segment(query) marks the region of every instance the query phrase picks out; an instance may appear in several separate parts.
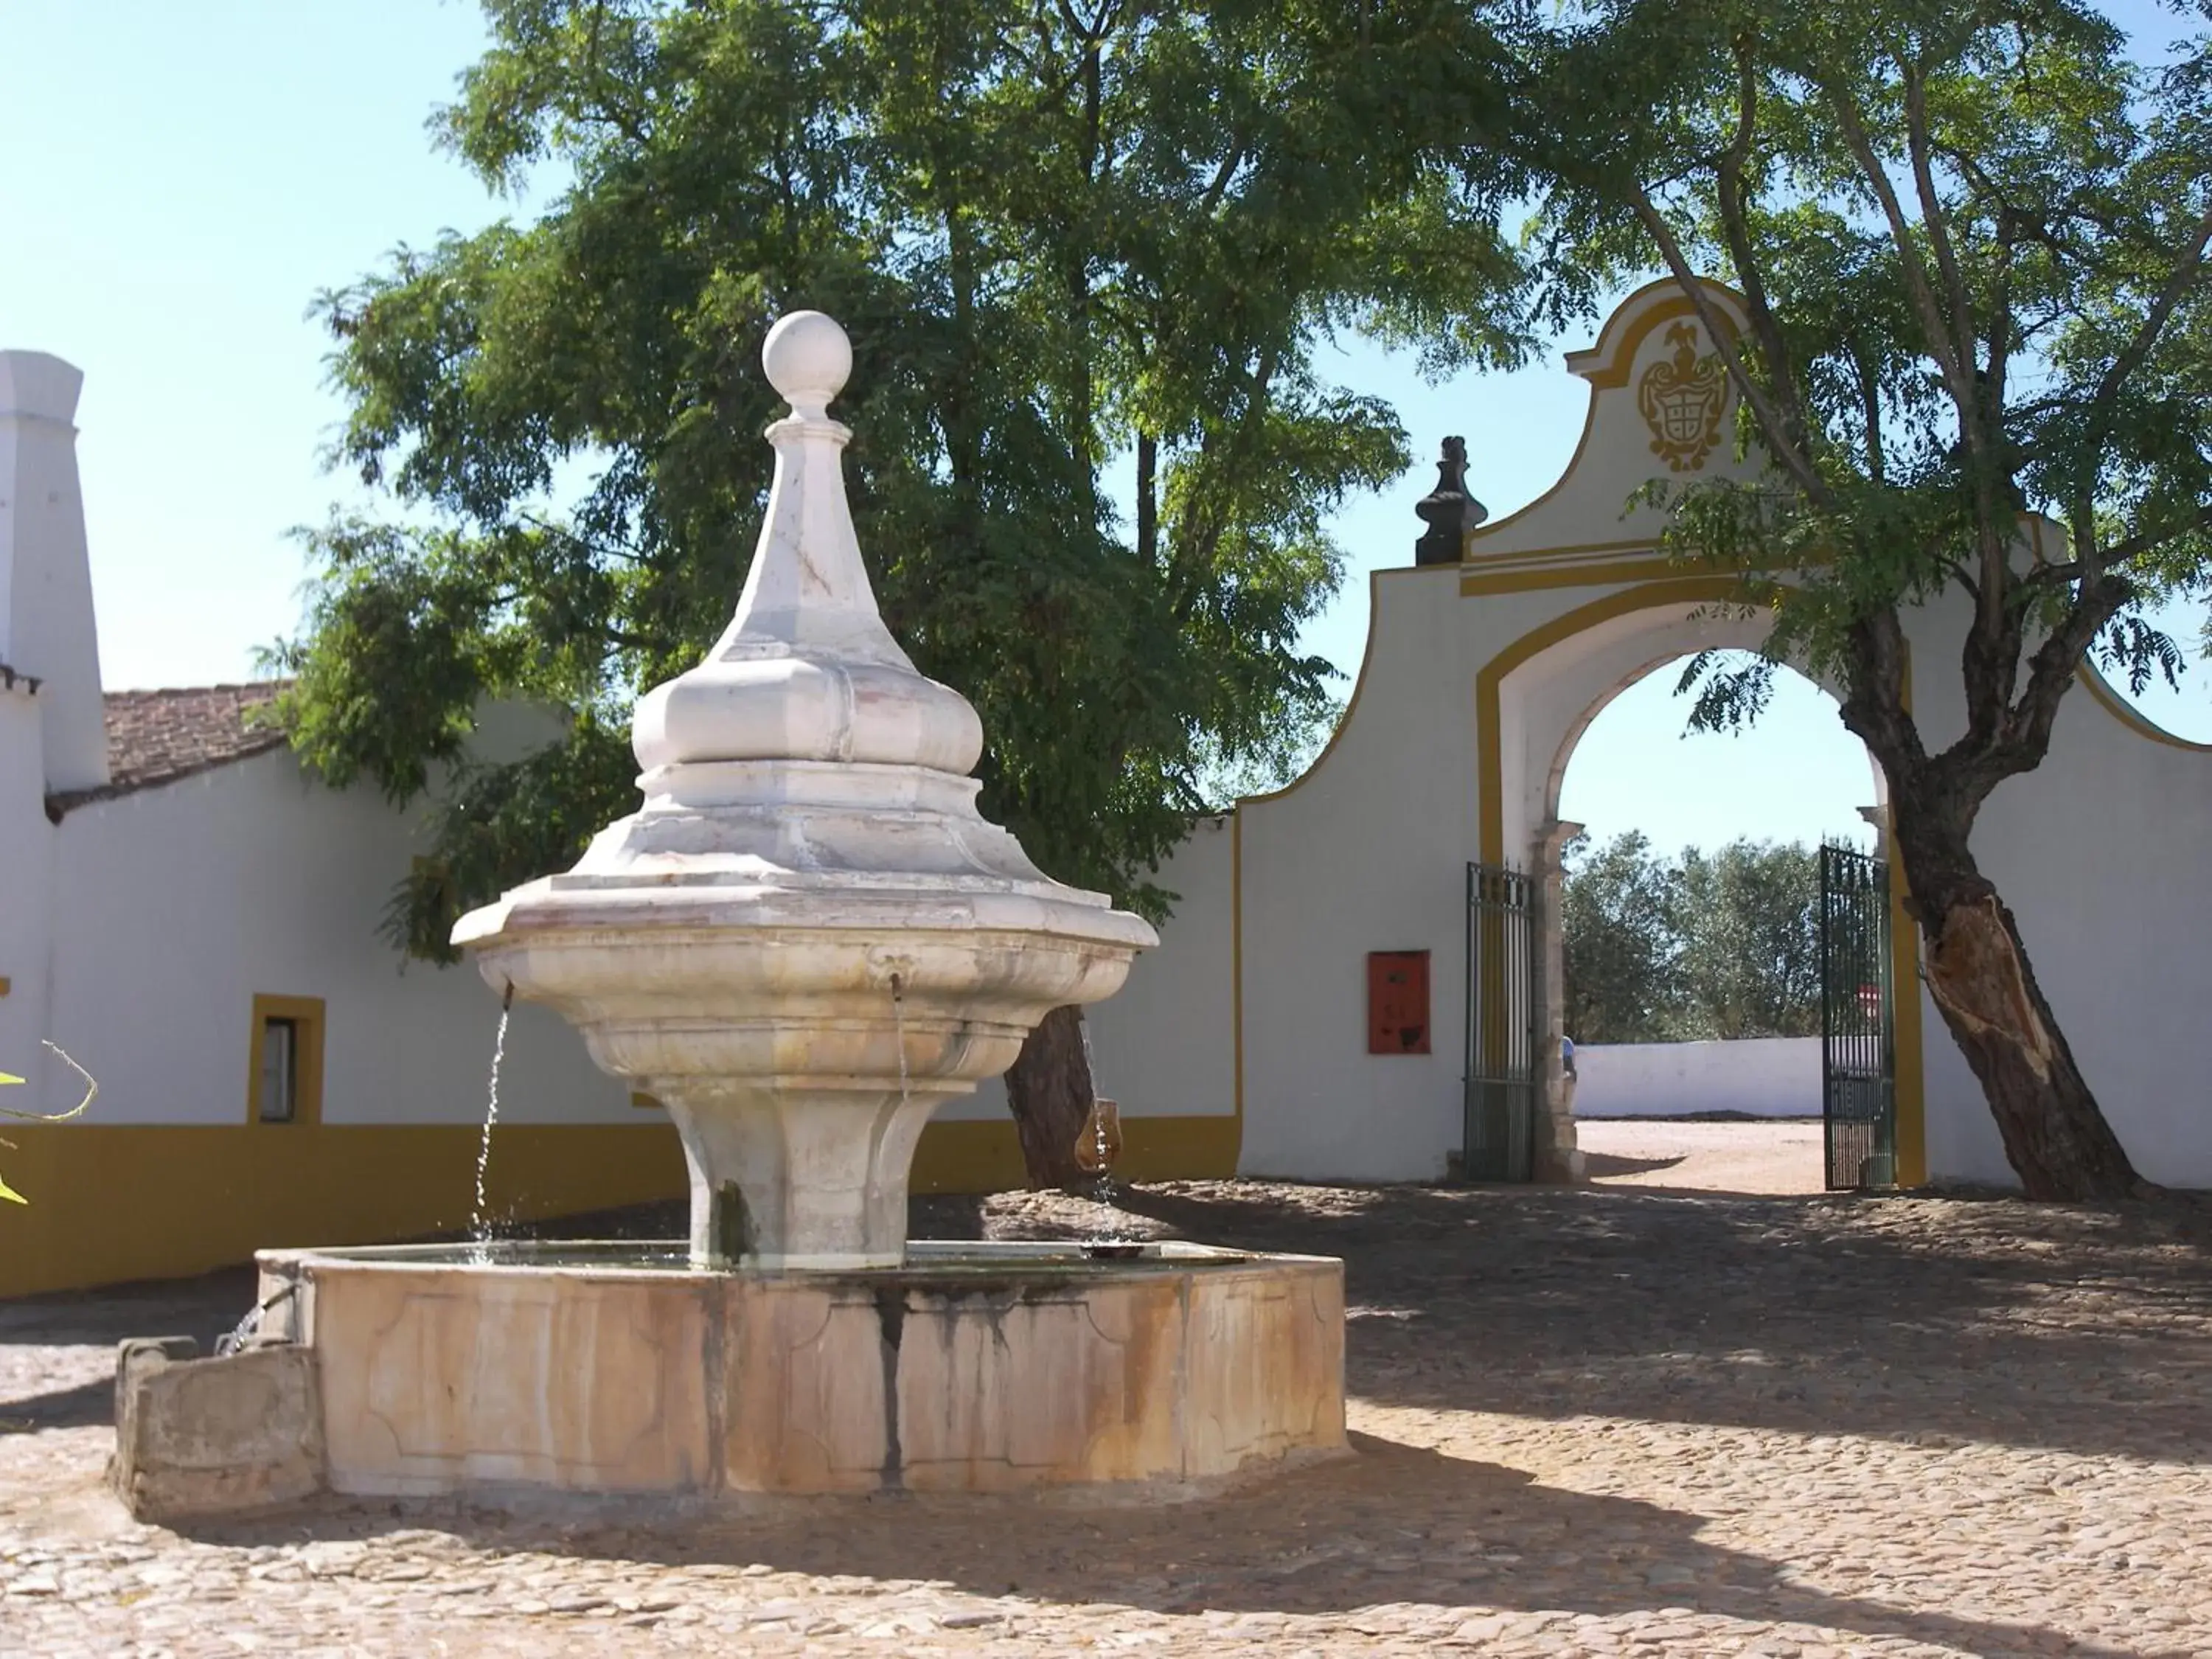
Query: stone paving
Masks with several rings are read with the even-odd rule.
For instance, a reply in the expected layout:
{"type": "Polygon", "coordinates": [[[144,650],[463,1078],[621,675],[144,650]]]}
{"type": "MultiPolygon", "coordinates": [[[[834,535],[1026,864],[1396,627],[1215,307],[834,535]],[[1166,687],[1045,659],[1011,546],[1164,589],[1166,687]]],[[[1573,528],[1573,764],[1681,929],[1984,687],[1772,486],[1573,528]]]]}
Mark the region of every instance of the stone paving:
{"type": "MultiPolygon", "coordinates": [[[[46,1656],[741,1654],[1291,1654],[2206,1656],[2212,1638],[2212,1208],[2186,1199],[2123,1214],[1969,1199],[1717,1198],[1601,1186],[1577,1191],[1314,1188],[1243,1182],[1149,1187],[1126,1201],[1153,1231],[1340,1254],[1348,1261],[1354,1455],[1177,1506],[889,1499],[687,1517],[330,1504],[282,1517],[172,1533],[132,1524],[101,1491],[112,1341],[125,1334],[220,1328],[244,1305],[244,1277],[0,1306],[0,1653],[46,1656]]],[[[1067,1200],[1011,1197],[921,1206],[933,1231],[1019,1236],[1083,1223],[1067,1200]]]]}

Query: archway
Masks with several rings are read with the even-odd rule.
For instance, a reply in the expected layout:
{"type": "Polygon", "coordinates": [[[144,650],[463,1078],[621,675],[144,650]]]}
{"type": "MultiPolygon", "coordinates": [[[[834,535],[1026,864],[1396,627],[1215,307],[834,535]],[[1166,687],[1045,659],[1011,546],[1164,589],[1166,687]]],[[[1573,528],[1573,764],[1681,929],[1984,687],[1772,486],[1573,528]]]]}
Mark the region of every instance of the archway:
{"type": "MultiPolygon", "coordinates": [[[[1577,828],[1559,811],[1567,768],[1581,737],[1613,699],[1659,667],[1705,649],[1754,650],[1766,637],[1768,619],[1731,604],[1732,583],[1725,577],[1669,574],[1623,587],[1550,617],[1496,654],[1477,676],[1477,738],[1482,789],[1477,842],[1483,864],[1524,867],[1536,878],[1539,1121],[1534,1133],[1534,1171],[1539,1179],[1575,1178],[1583,1171],[1559,1052],[1564,1030],[1562,910],[1563,846],[1577,828]]],[[[1909,1183],[1923,1179],[1917,942],[1893,877],[1888,909],[1888,982],[1894,1000],[1883,1014],[1894,1039],[1896,1179],[1909,1183]]],[[[1869,767],[1868,805],[1878,821],[1887,799],[1877,769],[1869,767]]]]}
{"type": "MultiPolygon", "coordinates": [[[[1579,829],[1564,848],[1563,899],[1553,921],[1562,934],[1563,1031],[1578,1063],[1567,1088],[1587,1176],[1600,1183],[1767,1195],[1818,1193],[1880,1126],[1838,1125],[1834,1159],[1824,1128],[1830,987],[1824,951],[1826,885],[1874,873],[1862,859],[1822,848],[1876,849],[1881,778],[1862,744],[1842,726],[1834,697],[1790,667],[1776,670],[1768,705],[1745,727],[1725,733],[1688,730],[1689,701],[1676,691],[1686,659],[1674,659],[1609,690],[1567,738],[1551,816],[1579,829]]],[[[1879,1000],[1869,1018],[1861,998],[1848,1017],[1873,1023],[1887,1012],[1879,1000]]]]}

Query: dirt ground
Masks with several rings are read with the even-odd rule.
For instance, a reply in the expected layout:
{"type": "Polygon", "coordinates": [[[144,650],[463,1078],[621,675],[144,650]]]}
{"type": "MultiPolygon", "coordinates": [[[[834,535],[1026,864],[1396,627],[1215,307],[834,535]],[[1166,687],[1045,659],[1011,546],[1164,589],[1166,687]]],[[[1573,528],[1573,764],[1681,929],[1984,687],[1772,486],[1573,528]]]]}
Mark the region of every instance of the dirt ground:
{"type": "MultiPolygon", "coordinates": [[[[0,1305],[0,1654],[90,1656],[773,1654],[1379,1654],[1790,1656],[2080,1655],[2179,1659],[2212,1650],[2212,1207],[2185,1199],[2117,1212],[1984,1199],[1731,1196],[1717,1188],[1795,1152],[1796,1126],[1608,1125],[1590,1138],[1600,1179],[1583,1189],[1313,1187],[1249,1182],[1161,1184],[1126,1196],[1128,1224],[1228,1243],[1338,1254],[1347,1262],[1352,1455],[1180,1506],[887,1498],[668,1522],[592,1510],[519,1516],[461,1505],[321,1504],[276,1518],[174,1532],[132,1524],[102,1492],[112,1342],[127,1334],[221,1329],[245,1304],[244,1275],[0,1305]]],[[[1032,1237],[1088,1225],[1082,1205],[1012,1194],[916,1205],[918,1231],[1032,1237]]]]}
{"type": "Polygon", "coordinates": [[[1824,1188],[1822,1131],[1819,1121],[1583,1120],[1576,1127],[1591,1181],[1605,1187],[1639,1188],[1686,1193],[1708,1192],[1750,1195],[1802,1195],[1820,1193],[1824,1188]]]}

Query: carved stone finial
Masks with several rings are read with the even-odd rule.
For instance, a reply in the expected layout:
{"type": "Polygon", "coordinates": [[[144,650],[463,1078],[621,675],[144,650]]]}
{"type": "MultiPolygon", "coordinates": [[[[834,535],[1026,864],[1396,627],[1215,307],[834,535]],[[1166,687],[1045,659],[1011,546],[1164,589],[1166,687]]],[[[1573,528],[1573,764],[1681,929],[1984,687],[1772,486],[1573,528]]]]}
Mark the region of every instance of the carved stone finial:
{"type": "Polygon", "coordinates": [[[763,346],[763,363],[769,382],[800,416],[816,420],[826,419],[826,405],[842,388],[850,374],[853,361],[849,339],[835,320],[818,312],[801,311],[784,315],[770,330],[763,346]]]}
{"type": "Polygon", "coordinates": [[[826,412],[853,370],[852,348],[842,328],[823,313],[799,312],[782,317],[768,333],[761,356],[767,377],[793,411],[766,428],[777,458],[759,542],[733,617],[704,661],[647,693],[635,706],[633,749],[648,777],[665,769],[758,761],[917,765],[965,777],[981,755],[982,731],[974,709],[957,691],[921,676],[883,623],[856,536],[842,470],[842,453],[852,433],[826,412]]]}
{"type": "Polygon", "coordinates": [[[1468,492],[1465,477],[1468,463],[1464,438],[1452,435],[1443,440],[1437,489],[1415,504],[1415,511],[1429,527],[1415,544],[1416,565],[1456,564],[1462,561],[1464,535],[1487,519],[1487,509],[1468,492]]]}

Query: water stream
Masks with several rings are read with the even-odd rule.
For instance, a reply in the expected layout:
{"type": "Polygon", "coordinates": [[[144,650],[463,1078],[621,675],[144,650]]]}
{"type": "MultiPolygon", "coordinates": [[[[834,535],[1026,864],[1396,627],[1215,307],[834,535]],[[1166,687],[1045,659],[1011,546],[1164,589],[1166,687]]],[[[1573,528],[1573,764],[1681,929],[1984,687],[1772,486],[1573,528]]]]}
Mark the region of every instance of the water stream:
{"type": "MultiPolygon", "coordinates": [[[[1136,1241],[1123,1238],[1115,1223],[1115,1186],[1111,1167],[1118,1149],[1109,1133],[1109,1115],[1103,1103],[1111,1099],[1101,1091],[1087,1018],[1079,1018],[1079,1031],[1093,1100],[1091,1123],[1097,1176],[1092,1200],[1104,1212],[1093,1236],[1085,1242],[1088,1249],[1098,1255],[1119,1255],[1136,1249],[1136,1241]]],[[[1118,1132],[1118,1109],[1113,1127],[1118,1132]]]]}
{"type": "Polygon", "coordinates": [[[483,1126],[475,1173],[474,1201],[469,1235],[475,1246],[475,1260],[480,1264],[489,1261],[492,1231],[488,1212],[487,1176],[493,1133],[498,1114],[500,1079],[510,1019],[514,990],[511,981],[503,996],[489,1074],[487,1111],[483,1126]]]}

